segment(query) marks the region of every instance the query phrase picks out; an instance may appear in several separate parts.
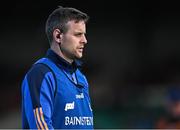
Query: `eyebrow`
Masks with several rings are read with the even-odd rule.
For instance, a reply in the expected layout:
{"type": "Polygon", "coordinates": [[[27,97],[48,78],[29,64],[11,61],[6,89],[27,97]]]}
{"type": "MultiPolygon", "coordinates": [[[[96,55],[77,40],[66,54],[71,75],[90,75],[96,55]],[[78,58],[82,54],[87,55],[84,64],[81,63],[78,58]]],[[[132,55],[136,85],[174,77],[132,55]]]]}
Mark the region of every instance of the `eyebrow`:
{"type": "Polygon", "coordinates": [[[86,34],[86,32],[78,31],[73,32],[76,34],[86,34]]]}

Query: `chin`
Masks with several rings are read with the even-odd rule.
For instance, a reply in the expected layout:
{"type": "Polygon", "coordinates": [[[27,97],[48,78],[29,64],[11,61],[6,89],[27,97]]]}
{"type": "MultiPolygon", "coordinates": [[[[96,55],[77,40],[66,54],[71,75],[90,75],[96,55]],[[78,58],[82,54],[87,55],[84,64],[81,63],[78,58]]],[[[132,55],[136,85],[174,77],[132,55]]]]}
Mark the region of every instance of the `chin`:
{"type": "Polygon", "coordinates": [[[76,55],[76,58],[80,59],[81,57],[82,59],[82,54],[80,55],[76,55]]]}

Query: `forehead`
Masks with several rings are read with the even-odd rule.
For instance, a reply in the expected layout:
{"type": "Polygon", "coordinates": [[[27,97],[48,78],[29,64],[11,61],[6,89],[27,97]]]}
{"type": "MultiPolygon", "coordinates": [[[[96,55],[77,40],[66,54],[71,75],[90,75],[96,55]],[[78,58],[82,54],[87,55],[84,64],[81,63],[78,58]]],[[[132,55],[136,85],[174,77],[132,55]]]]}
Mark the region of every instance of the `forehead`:
{"type": "Polygon", "coordinates": [[[72,21],[68,21],[66,25],[67,25],[68,29],[68,31],[83,31],[83,33],[86,29],[86,25],[84,21],[80,21],[70,20],[72,21]]]}

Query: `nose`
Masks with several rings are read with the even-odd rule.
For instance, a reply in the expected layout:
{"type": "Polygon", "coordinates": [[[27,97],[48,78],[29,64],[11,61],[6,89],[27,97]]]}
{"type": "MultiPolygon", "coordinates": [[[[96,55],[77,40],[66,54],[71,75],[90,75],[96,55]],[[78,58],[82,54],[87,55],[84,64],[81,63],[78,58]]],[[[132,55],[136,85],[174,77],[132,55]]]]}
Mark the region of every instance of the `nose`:
{"type": "Polygon", "coordinates": [[[87,44],[87,40],[85,35],[83,35],[81,41],[82,43],[87,44]]]}

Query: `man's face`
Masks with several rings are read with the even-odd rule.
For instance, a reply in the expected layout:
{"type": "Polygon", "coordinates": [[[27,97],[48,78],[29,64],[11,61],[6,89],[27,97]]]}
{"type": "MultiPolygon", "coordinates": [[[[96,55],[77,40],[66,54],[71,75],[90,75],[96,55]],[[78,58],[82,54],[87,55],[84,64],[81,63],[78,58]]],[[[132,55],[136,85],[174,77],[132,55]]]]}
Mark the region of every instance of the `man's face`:
{"type": "Polygon", "coordinates": [[[67,24],[67,32],[66,32],[62,34],[61,47],[63,54],[65,57],[71,60],[74,60],[76,58],[81,58],[83,55],[83,50],[86,43],[87,45],[87,41],[85,35],[86,31],[86,27],[84,21],[74,22],[76,21],[69,21],[67,24]]]}

